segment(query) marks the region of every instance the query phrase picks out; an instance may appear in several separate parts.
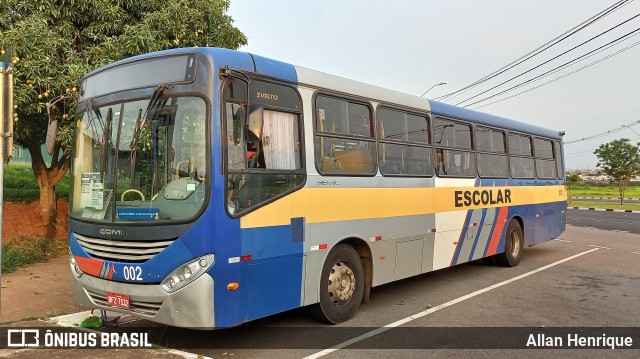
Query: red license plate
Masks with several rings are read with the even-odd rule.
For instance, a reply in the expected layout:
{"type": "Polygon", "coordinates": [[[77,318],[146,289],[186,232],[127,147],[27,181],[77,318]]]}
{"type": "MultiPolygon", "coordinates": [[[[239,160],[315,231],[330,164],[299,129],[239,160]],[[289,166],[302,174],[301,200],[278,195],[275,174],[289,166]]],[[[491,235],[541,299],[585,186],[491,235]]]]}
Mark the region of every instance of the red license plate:
{"type": "Polygon", "coordinates": [[[107,303],[110,305],[128,309],[130,308],[130,304],[129,297],[128,295],[119,294],[117,293],[107,292],[107,303]]]}

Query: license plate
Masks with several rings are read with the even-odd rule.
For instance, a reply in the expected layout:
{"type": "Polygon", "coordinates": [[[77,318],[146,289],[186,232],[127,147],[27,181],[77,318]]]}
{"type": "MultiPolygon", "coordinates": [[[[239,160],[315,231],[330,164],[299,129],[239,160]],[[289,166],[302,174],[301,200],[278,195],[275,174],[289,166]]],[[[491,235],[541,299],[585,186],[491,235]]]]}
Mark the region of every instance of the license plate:
{"type": "Polygon", "coordinates": [[[128,309],[130,308],[130,304],[129,297],[130,296],[121,294],[109,292],[107,294],[107,303],[110,305],[123,308],[128,309]]]}

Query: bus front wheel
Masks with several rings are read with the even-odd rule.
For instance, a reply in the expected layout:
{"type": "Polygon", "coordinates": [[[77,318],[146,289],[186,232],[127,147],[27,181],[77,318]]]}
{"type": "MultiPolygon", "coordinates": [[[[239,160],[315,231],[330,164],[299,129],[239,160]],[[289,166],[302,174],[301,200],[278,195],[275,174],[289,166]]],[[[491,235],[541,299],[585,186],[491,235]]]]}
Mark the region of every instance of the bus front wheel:
{"type": "Polygon", "coordinates": [[[505,241],[505,252],[500,254],[496,255],[495,259],[499,265],[507,267],[513,267],[518,265],[521,259],[523,251],[523,232],[518,220],[512,219],[508,226],[505,241]]]}
{"type": "Polygon", "coordinates": [[[339,244],[328,255],[322,269],[320,285],[320,301],[315,308],[315,316],[320,320],[335,324],[343,322],[350,319],[356,314],[362,299],[364,291],[364,271],[362,262],[358,254],[354,248],[345,244],[339,244]]]}

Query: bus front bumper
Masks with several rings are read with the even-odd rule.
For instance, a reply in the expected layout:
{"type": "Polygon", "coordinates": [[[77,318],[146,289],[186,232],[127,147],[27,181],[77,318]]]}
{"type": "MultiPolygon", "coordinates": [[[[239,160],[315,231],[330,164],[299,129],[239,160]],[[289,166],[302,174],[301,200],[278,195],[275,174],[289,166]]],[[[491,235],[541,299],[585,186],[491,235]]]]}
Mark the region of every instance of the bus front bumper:
{"type": "Polygon", "coordinates": [[[200,329],[215,329],[214,312],[214,281],[209,274],[205,273],[190,284],[172,293],[166,292],[159,284],[151,285],[132,284],[110,281],[85,274],[78,278],[71,274],[72,280],[72,287],[76,301],[83,306],[90,308],[97,308],[131,315],[155,322],[173,326],[200,329]],[[126,309],[107,304],[107,292],[129,296],[130,309],[126,309]]]}

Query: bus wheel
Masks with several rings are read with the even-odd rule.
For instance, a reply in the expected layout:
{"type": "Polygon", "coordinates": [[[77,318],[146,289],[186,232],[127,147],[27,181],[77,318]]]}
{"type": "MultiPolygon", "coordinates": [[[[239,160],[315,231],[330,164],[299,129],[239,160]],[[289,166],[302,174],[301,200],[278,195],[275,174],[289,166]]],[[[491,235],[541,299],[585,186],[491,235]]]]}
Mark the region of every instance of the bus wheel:
{"type": "Polygon", "coordinates": [[[517,220],[511,220],[508,226],[505,241],[505,252],[500,254],[496,255],[496,260],[499,265],[507,267],[513,267],[518,265],[522,256],[523,250],[523,234],[521,226],[517,220]]]}
{"type": "Polygon", "coordinates": [[[335,324],[348,320],[356,314],[362,299],[364,291],[364,272],[362,263],[360,257],[353,247],[345,244],[339,244],[329,254],[323,266],[320,284],[320,301],[315,310],[315,316],[320,320],[335,324]]]}

